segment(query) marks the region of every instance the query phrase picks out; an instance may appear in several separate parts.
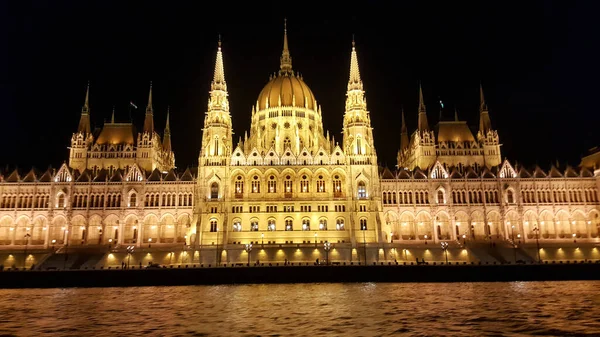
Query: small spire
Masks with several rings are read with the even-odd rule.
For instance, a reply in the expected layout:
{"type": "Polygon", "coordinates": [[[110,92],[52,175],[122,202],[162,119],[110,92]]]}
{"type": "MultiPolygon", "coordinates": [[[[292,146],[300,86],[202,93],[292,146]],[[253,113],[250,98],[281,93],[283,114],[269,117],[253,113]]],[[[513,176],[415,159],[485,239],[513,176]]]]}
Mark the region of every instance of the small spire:
{"type": "Polygon", "coordinates": [[[170,121],[170,108],[168,105],[167,110],[167,114],[163,140],[163,149],[168,152],[172,151],[171,150],[171,142],[170,121]]]}
{"type": "Polygon", "coordinates": [[[426,113],[426,109],[424,101],[422,87],[420,81],[419,84],[419,105],[418,112],[419,110],[418,117],[418,130],[421,131],[425,131],[429,130],[429,128],[426,113]]]}
{"type": "Polygon", "coordinates": [[[221,46],[221,34],[218,34],[218,48],[222,47],[221,46]]]}
{"type": "Polygon", "coordinates": [[[292,59],[290,55],[288,44],[287,29],[287,20],[288,19],[284,18],[284,35],[283,48],[282,55],[280,59],[280,69],[279,73],[280,75],[291,74],[293,75],[292,64],[292,59]]]}
{"type": "Polygon", "coordinates": [[[351,59],[350,70],[350,74],[348,86],[348,90],[362,90],[362,83],[360,75],[358,60],[355,45],[354,38],[353,36],[352,45],[351,59]]]}
{"type": "Polygon", "coordinates": [[[224,70],[222,49],[221,37],[219,33],[218,47],[215,64],[214,75],[211,90],[218,90],[227,91],[227,88],[224,74],[224,70]]]}
{"type": "Polygon", "coordinates": [[[458,112],[457,108],[455,107],[454,121],[455,120],[457,122],[459,121],[458,112]]]}
{"type": "Polygon", "coordinates": [[[405,150],[409,145],[408,134],[405,120],[405,116],[403,107],[402,105],[401,112],[402,121],[401,132],[401,141],[400,148],[401,146],[401,151],[405,150]]]}
{"type": "Polygon", "coordinates": [[[152,90],[152,81],[150,81],[150,85],[149,92],[148,101],[144,123],[144,132],[151,133],[154,131],[153,114],[152,90]]]}
{"type": "Polygon", "coordinates": [[[113,105],[111,120],[111,123],[114,124],[115,122],[115,106],[113,105]]]}
{"type": "Polygon", "coordinates": [[[490,116],[489,115],[488,108],[486,103],[485,100],[481,83],[480,84],[480,121],[479,130],[484,136],[492,129],[490,116]]]}
{"type": "Polygon", "coordinates": [[[89,98],[90,82],[88,81],[85,98],[83,107],[82,108],[80,120],[78,128],[78,132],[86,133],[90,134],[91,130],[89,112],[90,112],[89,105],[89,98]]]}

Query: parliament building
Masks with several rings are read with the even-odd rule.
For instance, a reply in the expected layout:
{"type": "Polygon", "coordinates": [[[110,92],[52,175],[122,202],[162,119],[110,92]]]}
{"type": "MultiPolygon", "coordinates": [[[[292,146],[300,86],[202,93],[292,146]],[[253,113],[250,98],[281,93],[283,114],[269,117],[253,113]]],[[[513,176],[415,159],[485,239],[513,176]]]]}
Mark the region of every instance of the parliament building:
{"type": "Polygon", "coordinates": [[[323,113],[314,92],[294,69],[285,30],[279,68],[262,90],[252,108],[249,132],[234,141],[222,47],[219,41],[205,116],[197,169],[176,170],[168,117],[163,134],[155,128],[151,85],[142,130],[138,130],[131,122],[116,122],[114,117],[95,132],[90,124],[89,84],[77,128],[72,136],[68,161],[58,169],[4,172],[0,179],[0,248],[112,247],[161,248],[176,247],[210,252],[218,261],[242,259],[250,243],[257,250],[271,250],[263,260],[313,261],[311,251],[329,244],[340,252],[331,259],[359,260],[369,250],[384,257],[387,248],[448,242],[457,246],[472,242],[507,244],[534,242],[599,242],[600,208],[599,196],[600,171],[588,164],[577,167],[521,167],[501,157],[500,132],[494,130],[482,88],[479,93],[479,128],[475,131],[457,117],[430,127],[422,91],[419,87],[418,124],[412,133],[402,117],[396,167],[386,169],[379,166],[356,46],[352,43],[341,143],[334,139],[323,126],[323,113]]]}

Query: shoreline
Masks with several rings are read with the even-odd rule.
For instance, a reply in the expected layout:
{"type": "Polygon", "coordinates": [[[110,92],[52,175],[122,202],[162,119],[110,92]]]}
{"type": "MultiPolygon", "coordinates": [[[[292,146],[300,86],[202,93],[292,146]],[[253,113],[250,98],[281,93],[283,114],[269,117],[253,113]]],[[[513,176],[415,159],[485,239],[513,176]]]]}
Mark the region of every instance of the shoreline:
{"type": "Polygon", "coordinates": [[[27,288],[116,287],[210,285],[241,284],[298,283],[345,283],[368,282],[422,282],[426,283],[449,282],[491,282],[600,280],[600,263],[594,262],[572,264],[482,265],[432,265],[314,266],[247,266],[183,268],[81,270],[45,271],[0,271],[0,288],[8,289],[27,288]]]}

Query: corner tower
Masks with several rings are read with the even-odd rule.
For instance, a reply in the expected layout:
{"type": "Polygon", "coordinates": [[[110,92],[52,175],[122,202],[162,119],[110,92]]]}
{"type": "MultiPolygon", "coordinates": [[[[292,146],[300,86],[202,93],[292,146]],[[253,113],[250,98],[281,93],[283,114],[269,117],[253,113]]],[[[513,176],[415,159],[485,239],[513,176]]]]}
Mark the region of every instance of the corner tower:
{"type": "Polygon", "coordinates": [[[501,156],[499,138],[497,131],[492,128],[489,112],[484,96],[482,87],[480,84],[480,117],[479,130],[477,135],[477,139],[480,143],[483,149],[484,165],[488,167],[493,167],[501,164],[501,156]]]}
{"type": "Polygon", "coordinates": [[[83,107],[82,107],[80,119],[77,132],[72,135],[69,159],[69,167],[83,171],[87,166],[88,149],[90,148],[94,140],[91,131],[89,99],[90,86],[88,81],[84,103],[83,107]]]}

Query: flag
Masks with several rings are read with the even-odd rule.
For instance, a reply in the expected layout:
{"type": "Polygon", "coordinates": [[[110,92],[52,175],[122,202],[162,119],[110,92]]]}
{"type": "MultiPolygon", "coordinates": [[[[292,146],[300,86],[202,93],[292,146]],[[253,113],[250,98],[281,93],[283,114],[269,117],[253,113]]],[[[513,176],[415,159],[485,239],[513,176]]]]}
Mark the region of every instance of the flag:
{"type": "Polygon", "coordinates": [[[131,106],[135,109],[139,108],[131,101],[130,102],[130,106],[131,106]]]}

